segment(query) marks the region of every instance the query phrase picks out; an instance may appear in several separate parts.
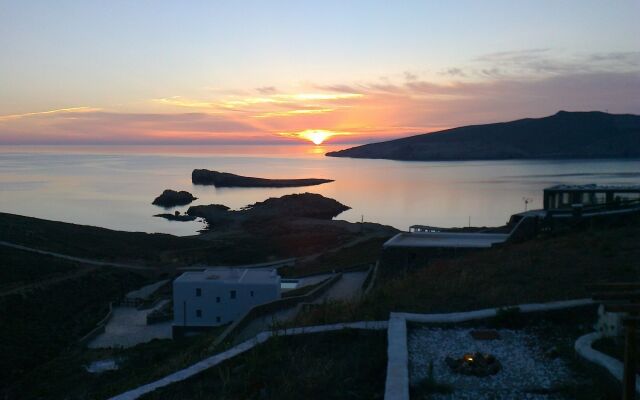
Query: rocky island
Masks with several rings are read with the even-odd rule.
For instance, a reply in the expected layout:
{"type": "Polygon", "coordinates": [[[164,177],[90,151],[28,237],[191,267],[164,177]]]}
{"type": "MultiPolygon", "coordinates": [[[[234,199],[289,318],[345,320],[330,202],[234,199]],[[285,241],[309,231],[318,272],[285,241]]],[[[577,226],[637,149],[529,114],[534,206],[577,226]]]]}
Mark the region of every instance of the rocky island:
{"type": "Polygon", "coordinates": [[[272,188],[285,187],[291,187],[312,186],[332,182],[334,180],[326,179],[311,178],[297,179],[272,179],[252,177],[242,176],[234,174],[204,169],[195,169],[192,173],[192,180],[193,184],[202,185],[213,185],[217,187],[268,187],[272,188]]]}
{"type": "Polygon", "coordinates": [[[188,204],[197,199],[190,193],[186,191],[177,191],[168,189],[163,191],[163,193],[154,200],[151,204],[168,208],[176,206],[188,204]]]}

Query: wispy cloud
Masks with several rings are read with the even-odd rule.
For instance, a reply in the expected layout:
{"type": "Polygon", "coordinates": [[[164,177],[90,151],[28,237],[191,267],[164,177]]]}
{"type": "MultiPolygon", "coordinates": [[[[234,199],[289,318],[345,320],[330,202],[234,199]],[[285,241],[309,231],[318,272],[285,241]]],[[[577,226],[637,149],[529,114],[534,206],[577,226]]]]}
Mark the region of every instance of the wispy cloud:
{"type": "Polygon", "coordinates": [[[161,143],[199,142],[218,143],[296,139],[321,140],[323,135],[333,142],[371,141],[400,135],[422,133],[457,126],[549,115],[561,110],[606,110],[617,113],[640,113],[640,52],[619,52],[569,55],[545,49],[533,49],[489,54],[426,76],[419,73],[398,73],[391,78],[327,83],[306,83],[297,91],[287,91],[268,85],[241,91],[227,91],[196,98],[184,96],[172,96],[150,100],[155,105],[166,106],[166,111],[153,113],[117,113],[86,107],[80,107],[0,116],[0,143],[44,142],[161,143]]]}
{"type": "Polygon", "coordinates": [[[189,108],[207,109],[211,109],[212,111],[218,106],[215,103],[206,101],[196,100],[185,98],[181,96],[171,96],[173,97],[160,98],[152,99],[151,102],[159,104],[173,106],[189,108]]]}
{"type": "Polygon", "coordinates": [[[99,111],[99,108],[87,107],[70,107],[72,108],[67,108],[51,110],[25,113],[19,114],[4,115],[0,116],[0,121],[6,121],[25,118],[31,117],[46,116],[54,114],[73,113],[92,112],[99,111]]]}
{"type": "Polygon", "coordinates": [[[264,95],[269,95],[277,93],[277,89],[273,86],[262,86],[264,87],[260,87],[256,88],[256,91],[261,94],[264,95]]]}
{"type": "Polygon", "coordinates": [[[336,110],[334,108],[323,108],[319,109],[299,109],[284,111],[265,112],[265,113],[254,115],[251,117],[258,118],[284,117],[300,115],[319,114],[328,113],[336,110]]]}

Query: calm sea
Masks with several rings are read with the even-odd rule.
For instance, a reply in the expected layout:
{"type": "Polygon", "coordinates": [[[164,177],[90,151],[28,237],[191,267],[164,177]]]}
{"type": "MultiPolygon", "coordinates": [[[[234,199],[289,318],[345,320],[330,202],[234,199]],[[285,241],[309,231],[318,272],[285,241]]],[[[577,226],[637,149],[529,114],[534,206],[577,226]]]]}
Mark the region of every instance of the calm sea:
{"type": "Polygon", "coordinates": [[[446,227],[473,225],[492,226],[504,224],[512,213],[524,211],[524,198],[532,199],[529,208],[542,208],[542,188],[559,183],[598,183],[619,184],[640,183],[640,160],[588,160],[433,162],[404,162],[384,160],[325,158],[324,153],[338,148],[330,146],[160,146],[30,147],[0,147],[0,211],[42,218],[131,231],[161,232],[182,235],[194,234],[204,226],[201,222],[172,222],[151,216],[161,212],[185,211],[188,206],[167,210],[151,205],[152,200],[165,189],[187,190],[199,198],[191,205],[218,203],[235,209],[271,197],[308,191],[336,199],[353,208],[337,218],[354,222],[362,219],[407,229],[412,223],[446,227]],[[245,175],[273,178],[334,178],[334,183],[302,188],[263,189],[249,188],[227,189],[192,185],[190,177],[193,168],[203,168],[245,175]]]}

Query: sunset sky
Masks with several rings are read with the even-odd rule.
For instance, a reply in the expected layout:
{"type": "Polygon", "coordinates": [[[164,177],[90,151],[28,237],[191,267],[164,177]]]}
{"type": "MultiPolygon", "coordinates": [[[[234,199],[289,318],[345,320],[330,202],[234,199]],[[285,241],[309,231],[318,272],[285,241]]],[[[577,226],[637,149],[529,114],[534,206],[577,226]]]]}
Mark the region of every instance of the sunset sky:
{"type": "Polygon", "coordinates": [[[0,144],[56,144],[293,143],[311,139],[331,143],[362,143],[463,125],[551,115],[559,110],[598,110],[619,113],[640,113],[640,1],[434,1],[113,1],[58,1],[0,0],[0,144]]]}

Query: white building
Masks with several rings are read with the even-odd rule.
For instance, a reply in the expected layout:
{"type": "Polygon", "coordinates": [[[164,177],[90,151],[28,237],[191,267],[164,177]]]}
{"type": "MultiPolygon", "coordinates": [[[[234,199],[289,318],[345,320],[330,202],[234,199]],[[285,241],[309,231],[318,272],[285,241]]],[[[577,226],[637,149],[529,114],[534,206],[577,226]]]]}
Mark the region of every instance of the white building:
{"type": "Polygon", "coordinates": [[[232,322],[254,306],[272,301],[280,298],[281,285],[280,278],[276,270],[231,268],[213,268],[202,271],[187,271],[173,281],[174,329],[189,328],[202,328],[216,326],[232,322]]]}

